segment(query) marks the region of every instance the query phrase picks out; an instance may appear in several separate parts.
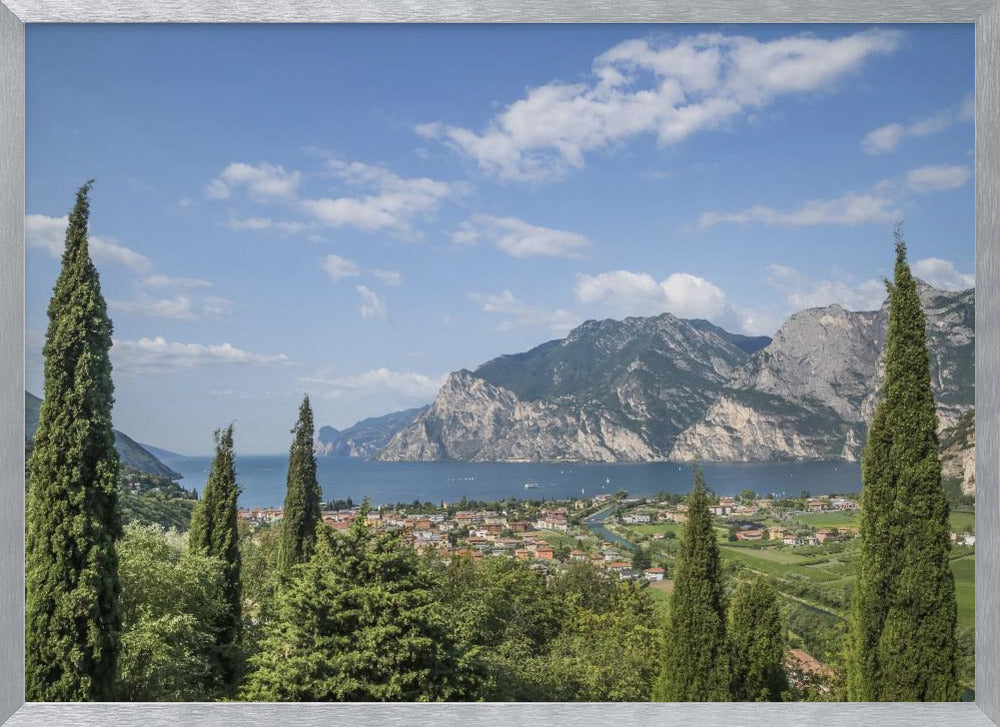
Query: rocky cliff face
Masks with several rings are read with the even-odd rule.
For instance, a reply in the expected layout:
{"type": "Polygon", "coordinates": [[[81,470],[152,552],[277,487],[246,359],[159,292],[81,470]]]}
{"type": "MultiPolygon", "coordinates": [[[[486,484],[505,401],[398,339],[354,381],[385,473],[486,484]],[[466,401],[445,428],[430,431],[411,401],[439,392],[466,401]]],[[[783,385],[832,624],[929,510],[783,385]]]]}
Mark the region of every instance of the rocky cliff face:
{"type": "Polygon", "coordinates": [[[969,410],[962,415],[953,426],[949,427],[941,434],[942,475],[944,479],[957,480],[964,495],[975,495],[975,421],[974,410],[969,410]]]}
{"type": "MultiPolygon", "coordinates": [[[[884,348],[888,316],[887,307],[871,312],[851,312],[837,306],[802,311],[790,317],[769,346],[752,357],[733,375],[703,419],[681,434],[668,457],[675,460],[742,461],[797,459],[858,459],[865,438],[866,426],[874,410],[882,381],[884,348]]],[[[919,290],[927,318],[927,329],[933,387],[942,429],[952,424],[974,404],[974,291],[954,293],[938,291],[920,282],[919,290]]]]}
{"type": "Polygon", "coordinates": [[[622,321],[589,321],[574,329],[567,338],[549,342],[524,353],[498,357],[473,372],[459,370],[448,378],[429,410],[394,437],[378,457],[384,460],[555,461],[647,461],[663,459],[677,434],[702,416],[724,383],[748,357],[746,353],[710,330],[700,330],[668,313],[652,318],[629,318],[622,321]]]}
{"type": "MultiPolygon", "coordinates": [[[[836,305],[793,314],[767,346],[757,351],[758,342],[729,334],[703,321],[682,321],[671,315],[586,322],[566,336],[523,353],[498,357],[473,372],[461,371],[451,374],[430,408],[397,432],[377,457],[384,460],[543,461],[579,460],[604,461],[699,460],[703,461],[856,460],[860,454],[881,383],[888,310],[853,312],[836,305]]],[[[925,307],[933,385],[943,431],[974,405],[974,291],[956,293],[939,291],[920,283],[920,295],[925,307]]]]}

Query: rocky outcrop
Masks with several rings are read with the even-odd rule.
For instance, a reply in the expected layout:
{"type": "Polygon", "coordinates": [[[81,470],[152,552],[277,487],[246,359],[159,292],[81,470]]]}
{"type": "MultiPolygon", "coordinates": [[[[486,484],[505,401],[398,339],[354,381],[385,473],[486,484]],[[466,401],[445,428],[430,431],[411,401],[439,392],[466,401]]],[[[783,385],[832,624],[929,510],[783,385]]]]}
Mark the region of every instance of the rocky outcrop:
{"type": "Polygon", "coordinates": [[[729,376],[746,360],[747,354],[710,330],[700,330],[668,313],[652,318],[629,318],[622,321],[589,321],[574,329],[567,338],[549,342],[524,353],[498,357],[473,372],[459,370],[448,378],[429,410],[394,437],[378,457],[383,460],[549,461],[649,461],[663,459],[679,432],[702,417],[729,376]]]}
{"type": "Polygon", "coordinates": [[[954,424],[943,431],[941,437],[942,477],[947,480],[958,480],[963,495],[975,495],[975,422],[974,409],[963,414],[954,424]]]}
{"type": "MultiPolygon", "coordinates": [[[[884,348],[888,319],[888,307],[869,312],[852,312],[836,305],[799,312],[789,318],[769,346],[750,358],[731,378],[703,419],[682,432],[668,457],[674,460],[737,461],[800,459],[858,459],[863,446],[867,423],[873,414],[884,372],[884,348]]],[[[974,291],[942,292],[920,282],[918,288],[927,318],[927,334],[934,393],[942,429],[953,423],[974,404],[974,291]]]]}

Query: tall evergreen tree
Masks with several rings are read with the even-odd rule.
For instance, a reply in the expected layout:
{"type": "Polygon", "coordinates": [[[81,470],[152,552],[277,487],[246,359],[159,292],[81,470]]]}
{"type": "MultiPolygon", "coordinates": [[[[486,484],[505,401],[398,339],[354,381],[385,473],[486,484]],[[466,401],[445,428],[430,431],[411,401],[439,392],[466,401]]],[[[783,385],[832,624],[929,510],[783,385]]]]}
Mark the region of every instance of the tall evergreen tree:
{"type": "Polygon", "coordinates": [[[237,644],[242,620],[240,574],[241,564],[237,518],[237,501],[239,490],[236,481],[233,441],[233,427],[232,423],[224,429],[214,431],[216,450],[208,480],[203,491],[202,499],[197,502],[193,511],[189,533],[189,548],[194,551],[219,558],[224,564],[224,598],[227,608],[218,621],[216,634],[218,686],[225,692],[235,686],[239,669],[239,658],[237,644]]]}
{"type": "Polygon", "coordinates": [[[885,360],[885,377],[862,458],[861,543],[851,615],[847,683],[849,698],[856,701],[945,701],[958,699],[955,631],[957,616],[953,577],[949,565],[949,508],[942,484],[937,434],[937,416],[932,393],[923,314],[916,284],[907,262],[901,228],[897,225],[894,282],[887,283],[890,307],[885,360]]]}
{"type": "Polygon", "coordinates": [[[313,449],[314,430],[313,417],[308,396],[305,396],[300,407],[298,420],[293,430],[294,438],[290,450],[286,492],[279,548],[279,565],[281,570],[287,573],[293,566],[308,560],[314,551],[317,527],[321,519],[320,508],[321,490],[317,481],[316,464],[313,449]]]}
{"type": "Polygon", "coordinates": [[[664,639],[664,656],[660,678],[653,693],[655,701],[727,701],[729,697],[729,664],[726,634],[726,609],[724,588],[721,580],[720,557],[702,469],[695,467],[693,488],[688,501],[687,521],[682,535],[667,630],[664,639]]]}
{"type": "Polygon", "coordinates": [[[44,345],[44,395],[28,471],[30,483],[26,522],[26,699],[38,701],[108,700],[113,698],[121,636],[120,590],[115,540],[122,532],[117,492],[118,461],[111,422],[113,391],[109,353],[113,334],[97,272],[88,250],[89,181],[79,189],[68,223],[62,266],[48,309],[49,324],[44,345]]]}
{"type": "Polygon", "coordinates": [[[730,607],[729,635],[731,647],[731,669],[732,683],[731,693],[733,701],[781,701],[783,692],[787,690],[787,681],[782,663],[785,649],[784,635],[776,593],[763,577],[759,576],[752,582],[743,582],[737,588],[730,607]]]}

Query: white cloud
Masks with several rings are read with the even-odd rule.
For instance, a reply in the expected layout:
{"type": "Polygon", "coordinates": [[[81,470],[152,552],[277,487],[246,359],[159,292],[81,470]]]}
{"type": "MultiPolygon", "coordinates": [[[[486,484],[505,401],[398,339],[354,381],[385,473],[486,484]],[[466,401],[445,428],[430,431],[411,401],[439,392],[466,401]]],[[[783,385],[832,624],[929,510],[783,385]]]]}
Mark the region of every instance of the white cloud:
{"type": "Polygon", "coordinates": [[[784,265],[773,264],[768,266],[768,283],[776,290],[786,296],[789,307],[793,311],[838,304],[847,309],[858,311],[876,310],[881,307],[886,297],[885,285],[882,280],[868,279],[857,283],[847,280],[811,280],[802,275],[798,270],[784,265]]]}
{"type": "Polygon", "coordinates": [[[343,279],[349,277],[356,277],[360,275],[360,271],[357,265],[352,261],[336,255],[330,254],[323,260],[321,266],[333,282],[338,282],[343,279]]]}
{"type": "Polygon", "coordinates": [[[208,366],[259,366],[292,363],[285,354],[269,355],[252,353],[233,346],[229,343],[210,345],[191,343],[168,342],[165,338],[158,336],[154,338],[143,337],[138,340],[115,340],[111,352],[114,368],[118,371],[137,374],[168,373],[208,366]]]}
{"type": "Polygon", "coordinates": [[[253,199],[264,201],[275,198],[289,198],[294,196],[302,175],[297,171],[287,172],[282,166],[265,163],[255,165],[239,162],[228,164],[217,178],[210,181],[206,188],[207,196],[219,199],[228,198],[234,188],[244,188],[253,199]]]}
{"type": "Polygon", "coordinates": [[[179,199],[177,203],[179,207],[184,208],[188,207],[193,203],[190,197],[185,196],[179,199]]]}
{"type": "Polygon", "coordinates": [[[144,277],[141,284],[149,288],[194,288],[209,287],[213,284],[208,280],[180,277],[173,277],[157,274],[144,277]]]}
{"type": "Polygon", "coordinates": [[[444,200],[454,192],[450,184],[426,178],[403,178],[381,167],[356,162],[350,163],[337,160],[328,160],[329,169],[350,186],[366,189],[371,193],[360,196],[347,196],[334,198],[304,199],[300,202],[301,208],[323,224],[331,227],[352,226],[365,231],[373,231],[385,229],[406,233],[412,231],[412,223],[416,218],[433,214],[444,200]]]}
{"type": "Polygon", "coordinates": [[[526,304],[519,300],[508,289],[499,294],[490,294],[470,293],[469,298],[480,305],[484,312],[501,316],[505,319],[498,325],[498,331],[511,330],[517,326],[544,327],[559,335],[564,335],[581,321],[579,317],[564,309],[558,309],[553,311],[545,310],[539,307],[526,304]]]}
{"type": "Polygon", "coordinates": [[[853,225],[888,222],[898,218],[901,213],[893,206],[895,202],[884,194],[861,194],[850,192],[838,198],[825,200],[821,199],[807,201],[789,210],[780,210],[770,207],[758,205],[736,212],[704,212],[699,219],[699,227],[704,228],[723,223],[747,224],[756,223],[772,226],[783,226],[794,227],[824,225],[853,225]]]}
{"type": "MultiPolygon", "coordinates": [[[[27,245],[44,249],[52,258],[60,258],[64,252],[66,231],[68,224],[68,217],[52,217],[44,215],[28,214],[25,218],[25,236],[27,245]]],[[[151,261],[146,257],[125,246],[120,245],[114,239],[88,234],[88,245],[93,260],[97,263],[112,263],[121,265],[140,273],[148,272],[152,267],[151,261]]]]}
{"type": "Polygon", "coordinates": [[[890,123],[868,133],[861,142],[863,150],[869,155],[881,155],[894,151],[905,137],[922,137],[945,131],[956,123],[974,120],[974,97],[970,95],[956,108],[943,110],[907,125],[899,123],[890,123]]]}
{"type": "Polygon", "coordinates": [[[957,291],[969,289],[975,286],[975,273],[963,273],[957,270],[952,262],[937,258],[927,258],[914,262],[911,266],[913,274],[934,287],[942,290],[957,291]]]}
{"type": "Polygon", "coordinates": [[[362,319],[378,319],[385,320],[387,317],[387,307],[384,299],[380,297],[373,291],[366,286],[362,285],[357,285],[356,289],[362,299],[363,303],[360,310],[362,319]]]}
{"type": "Polygon", "coordinates": [[[221,180],[217,178],[213,178],[205,187],[205,193],[207,197],[214,199],[228,199],[230,195],[229,187],[221,180]]]}
{"type": "Polygon", "coordinates": [[[376,269],[372,271],[372,275],[382,281],[383,283],[392,287],[397,287],[401,286],[403,281],[400,271],[396,270],[388,270],[376,269]]]}
{"type": "Polygon", "coordinates": [[[171,298],[155,298],[148,296],[142,296],[136,300],[128,301],[112,300],[108,303],[112,310],[122,313],[177,320],[193,320],[197,318],[192,306],[192,301],[188,296],[181,295],[171,298]]]}
{"type": "Polygon", "coordinates": [[[674,273],[659,283],[649,274],[618,270],[592,276],[578,273],[574,291],[577,298],[581,303],[600,304],[613,315],[626,316],[631,315],[648,316],[669,312],[681,318],[717,318],[726,308],[726,296],[722,290],[703,278],[686,273],[674,273]]]}
{"type": "Polygon", "coordinates": [[[317,384],[327,389],[327,395],[336,398],[347,393],[376,394],[393,394],[412,399],[433,399],[445,379],[444,375],[434,377],[417,373],[392,371],[384,367],[354,375],[302,377],[300,381],[311,384],[317,384]]]}
{"type": "Polygon", "coordinates": [[[270,218],[264,217],[237,218],[232,217],[227,221],[227,226],[234,230],[252,230],[256,231],[269,229],[273,226],[273,222],[270,218]]]}
{"type": "Polygon", "coordinates": [[[452,234],[452,239],[459,244],[474,244],[482,238],[491,241],[495,247],[513,257],[521,259],[532,257],[552,257],[572,259],[579,259],[583,253],[591,244],[587,238],[577,233],[534,225],[512,217],[497,217],[486,215],[476,215],[469,221],[462,224],[456,232],[452,234]]]}
{"type": "Polygon", "coordinates": [[[873,55],[893,52],[901,35],[895,31],[869,30],[830,40],[807,35],[791,36],[763,42],[750,37],[707,34],[688,36],[671,43],[652,43],[646,40],[626,40],[595,59],[592,80],[586,83],[554,83],[534,88],[494,117],[481,133],[439,122],[418,125],[415,130],[423,137],[438,139],[474,159],[481,169],[505,179],[528,181],[550,178],[584,165],[584,155],[642,134],[655,134],[660,145],[674,144],[698,132],[719,127],[769,103],[777,96],[830,89],[873,55]]]}
{"type": "Polygon", "coordinates": [[[202,315],[207,318],[227,318],[231,316],[235,309],[235,304],[230,300],[223,297],[215,296],[208,296],[202,302],[202,315]]]}
{"type": "Polygon", "coordinates": [[[966,165],[937,165],[923,167],[912,170],[906,176],[905,185],[908,190],[918,193],[928,193],[951,190],[963,186],[970,179],[971,171],[966,165]]]}

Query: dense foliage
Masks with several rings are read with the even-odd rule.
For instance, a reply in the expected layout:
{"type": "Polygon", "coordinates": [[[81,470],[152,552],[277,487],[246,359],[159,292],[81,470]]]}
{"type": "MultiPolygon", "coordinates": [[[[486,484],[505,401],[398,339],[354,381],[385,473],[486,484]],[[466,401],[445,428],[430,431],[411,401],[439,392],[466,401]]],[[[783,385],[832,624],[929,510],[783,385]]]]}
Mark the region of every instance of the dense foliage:
{"type": "Polygon", "coordinates": [[[752,581],[740,583],[734,594],[730,608],[729,633],[731,652],[732,700],[737,701],[780,701],[787,688],[787,681],[782,664],[785,650],[784,634],[776,592],[762,576],[752,581]]]}
{"type": "Polygon", "coordinates": [[[366,507],[345,533],[321,538],[311,559],[296,568],[290,581],[278,592],[275,618],[265,629],[260,651],[250,659],[252,668],[242,692],[245,698],[262,701],[426,701],[462,699],[473,692],[476,680],[467,655],[454,641],[415,554],[393,534],[375,535],[366,521],[366,507]]]}
{"type": "Polygon", "coordinates": [[[308,560],[314,552],[317,526],[321,521],[320,512],[321,490],[317,480],[316,463],[313,451],[314,428],[312,411],[307,395],[301,403],[298,420],[293,430],[294,437],[290,452],[279,550],[279,568],[287,572],[294,566],[308,560]]]}
{"type": "Polygon", "coordinates": [[[954,583],[949,564],[949,507],[942,484],[935,408],[925,336],[925,320],[914,279],[907,263],[901,232],[897,227],[895,278],[888,286],[890,311],[887,337],[884,382],[862,459],[862,491],[861,548],[852,610],[848,690],[852,701],[948,701],[960,697],[956,672],[956,604],[954,583]]]}
{"type": "Polygon", "coordinates": [[[88,247],[89,182],[79,189],[68,223],[61,270],[48,309],[49,322],[44,347],[44,396],[28,468],[30,486],[26,516],[26,579],[25,662],[26,699],[44,701],[107,700],[115,697],[121,622],[116,541],[122,531],[117,488],[119,462],[111,424],[113,393],[110,358],[112,326],[88,247]]]}
{"type": "Polygon", "coordinates": [[[242,602],[240,576],[241,565],[237,519],[237,501],[239,490],[236,481],[233,442],[233,428],[231,424],[226,428],[215,432],[216,451],[202,498],[194,507],[189,535],[189,545],[192,551],[220,559],[224,565],[223,596],[227,605],[226,610],[220,615],[216,630],[215,666],[218,671],[219,682],[229,688],[235,687],[239,670],[238,640],[242,622],[242,602]]]}
{"type": "Polygon", "coordinates": [[[218,558],[189,550],[183,536],[174,531],[166,532],[157,526],[130,525],[118,547],[122,588],[123,625],[120,698],[131,701],[197,701],[219,690],[218,673],[213,667],[216,644],[216,630],[227,608],[224,598],[224,563],[218,558]]]}
{"type": "Polygon", "coordinates": [[[687,521],[681,541],[681,549],[676,567],[674,589],[664,642],[663,665],[654,696],[659,701],[727,701],[730,696],[729,658],[726,631],[726,600],[720,565],[720,556],[703,474],[700,468],[695,468],[693,491],[688,500],[687,521]]]}

